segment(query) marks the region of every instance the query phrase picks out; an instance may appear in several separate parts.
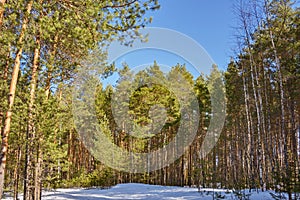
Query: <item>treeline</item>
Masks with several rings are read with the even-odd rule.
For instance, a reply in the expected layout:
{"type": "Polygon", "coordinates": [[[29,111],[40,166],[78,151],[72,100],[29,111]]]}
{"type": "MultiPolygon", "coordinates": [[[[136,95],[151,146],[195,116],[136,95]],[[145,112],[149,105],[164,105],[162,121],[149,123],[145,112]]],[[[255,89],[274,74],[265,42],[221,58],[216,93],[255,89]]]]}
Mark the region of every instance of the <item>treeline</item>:
{"type": "Polygon", "coordinates": [[[300,96],[299,77],[300,73],[299,40],[299,8],[291,1],[259,1],[247,2],[241,1],[237,8],[237,14],[240,21],[240,36],[238,44],[239,50],[228,66],[225,76],[227,99],[227,125],[224,131],[229,138],[235,138],[234,142],[230,143],[233,161],[239,161],[240,165],[234,165],[236,181],[241,182],[251,188],[255,187],[268,188],[289,192],[289,199],[292,199],[291,193],[300,189],[299,159],[300,153],[300,145],[299,141],[300,133],[299,110],[300,96]]]}
{"type": "MultiPolygon", "coordinates": [[[[24,191],[25,199],[40,199],[40,188],[108,186],[119,183],[132,182],[167,185],[199,185],[203,187],[250,188],[272,189],[288,193],[292,200],[292,192],[300,192],[300,143],[300,76],[299,8],[289,0],[266,1],[238,1],[236,9],[240,27],[237,28],[237,51],[230,62],[226,71],[221,74],[214,65],[211,75],[195,77],[182,65],[176,65],[168,72],[163,73],[155,63],[147,69],[135,74],[131,73],[128,66],[118,70],[119,80],[115,86],[98,85],[95,102],[97,119],[110,141],[125,150],[144,153],[161,148],[170,143],[177,133],[182,119],[178,97],[167,88],[160,84],[144,85],[139,82],[153,77],[162,80],[166,77],[171,80],[172,74],[182,74],[184,81],[196,94],[199,113],[198,128],[194,141],[180,158],[173,163],[156,171],[141,173],[128,173],[108,168],[93,156],[103,144],[96,139],[92,140],[95,152],[90,152],[85,146],[74,124],[72,109],[74,76],[78,58],[85,58],[93,47],[114,39],[126,42],[124,30],[129,30],[133,38],[136,29],[148,22],[144,20],[143,15],[147,9],[157,9],[157,2],[149,1],[149,5],[126,1],[103,1],[95,3],[94,1],[41,1],[41,4],[31,1],[6,2],[1,20],[1,47],[0,51],[1,67],[1,118],[2,148],[1,161],[2,171],[0,177],[4,178],[5,169],[5,189],[14,191],[15,199],[19,191],[24,191]],[[222,132],[217,144],[207,156],[200,160],[199,153],[213,114],[211,96],[217,86],[213,84],[221,80],[225,87],[226,119],[222,132]],[[133,91],[128,104],[128,113],[119,113],[118,116],[129,116],[137,125],[146,129],[135,129],[135,136],[126,132],[126,127],[120,127],[116,120],[112,106],[113,95],[122,88],[126,88],[130,84],[141,85],[133,91]],[[162,121],[162,125],[152,131],[148,124],[162,121]],[[146,132],[152,138],[135,137],[146,132]]],[[[115,72],[114,66],[108,66],[107,72],[115,72]]]]}
{"type": "Polygon", "coordinates": [[[70,122],[72,118],[69,110],[70,102],[65,102],[62,96],[66,87],[70,86],[76,67],[79,67],[80,60],[84,59],[92,49],[103,48],[113,40],[117,40],[128,46],[134,38],[140,38],[139,29],[153,20],[144,15],[159,8],[158,1],[154,0],[137,1],[121,0],[81,0],[54,1],[34,0],[0,0],[0,6],[0,88],[0,127],[2,138],[0,174],[0,199],[2,195],[4,181],[7,188],[14,188],[14,198],[17,199],[17,193],[23,186],[24,199],[40,199],[42,186],[46,186],[56,180],[61,180],[66,169],[74,166],[68,163],[73,162],[79,174],[80,168],[86,164],[85,160],[81,160],[87,153],[72,136],[75,132],[70,122]],[[73,146],[79,147],[75,154],[73,146]]]}

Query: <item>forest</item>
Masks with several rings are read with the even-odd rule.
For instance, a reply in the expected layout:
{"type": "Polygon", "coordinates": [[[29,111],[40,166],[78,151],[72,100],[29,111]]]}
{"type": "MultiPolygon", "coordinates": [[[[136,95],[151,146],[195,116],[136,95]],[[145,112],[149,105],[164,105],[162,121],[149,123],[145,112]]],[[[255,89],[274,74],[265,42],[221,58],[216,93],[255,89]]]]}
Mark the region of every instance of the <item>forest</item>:
{"type": "MultiPolygon", "coordinates": [[[[130,46],[134,40],[145,39],[138,31],[152,23],[151,13],[159,10],[161,4],[156,0],[0,0],[0,129],[2,140],[0,162],[0,200],[4,192],[10,191],[17,200],[20,193],[24,194],[24,200],[40,200],[44,189],[83,187],[98,187],[105,188],[121,183],[140,183],[173,186],[195,186],[200,187],[273,190],[288,193],[289,199],[293,199],[293,193],[300,193],[300,19],[300,5],[290,0],[237,0],[235,10],[239,25],[236,29],[236,49],[226,70],[219,70],[216,64],[212,66],[210,75],[200,75],[196,77],[190,72],[184,63],[179,63],[166,72],[153,59],[153,64],[137,73],[132,72],[126,63],[120,68],[106,62],[106,47],[113,41],[118,41],[124,45],[130,46]],[[98,62],[105,66],[101,73],[101,81],[114,74],[118,76],[115,86],[91,80],[84,86],[87,92],[90,84],[96,84],[95,90],[91,91],[94,96],[95,112],[98,124],[109,141],[125,151],[139,153],[148,153],[167,146],[175,139],[175,143],[186,143],[186,135],[176,136],[181,126],[185,127],[186,132],[195,131],[195,136],[179,157],[172,164],[165,164],[168,154],[147,159],[146,165],[162,165],[155,170],[142,172],[118,170],[104,164],[97,156],[105,146],[95,133],[74,118],[74,83],[83,63],[93,50],[101,55],[98,62]],[[226,114],[223,128],[216,144],[208,154],[201,158],[201,146],[208,131],[211,119],[217,115],[214,111],[213,104],[220,106],[226,114]],[[122,93],[126,89],[130,94],[127,109],[121,110],[117,101],[122,101],[122,93]],[[150,80],[158,80],[174,83],[172,92],[162,84],[144,84],[150,80]],[[192,107],[200,115],[185,115],[180,111],[192,107]],[[197,123],[195,130],[189,130],[189,123],[197,123]],[[134,84],[138,88],[130,91],[129,84],[134,84]],[[88,139],[82,139],[81,131],[88,135],[88,139]],[[117,119],[113,118],[117,112],[123,118],[117,119]],[[195,99],[189,97],[189,92],[195,93],[195,99]],[[215,96],[223,101],[213,103],[215,96]],[[149,124],[159,124],[152,128],[149,124]],[[182,89],[183,84],[188,90],[182,89]],[[134,123],[128,124],[128,119],[134,123]]],[[[81,98],[76,110],[85,116],[87,107],[79,105],[86,103],[87,99],[81,98]]],[[[123,159],[108,155],[101,155],[114,158],[116,162],[123,159]]],[[[170,153],[176,154],[176,144],[170,153]]]]}

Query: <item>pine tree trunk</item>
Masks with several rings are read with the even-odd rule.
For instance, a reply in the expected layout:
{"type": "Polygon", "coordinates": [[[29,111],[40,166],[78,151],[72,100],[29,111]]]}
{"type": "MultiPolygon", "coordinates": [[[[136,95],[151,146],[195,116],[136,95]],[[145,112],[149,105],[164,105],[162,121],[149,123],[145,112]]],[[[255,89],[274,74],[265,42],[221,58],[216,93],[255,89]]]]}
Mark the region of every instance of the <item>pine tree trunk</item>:
{"type": "MultiPolygon", "coordinates": [[[[264,91],[263,91],[265,106],[265,111],[266,115],[265,120],[265,127],[266,131],[265,140],[267,155],[268,160],[267,158],[266,164],[268,161],[268,166],[267,166],[269,171],[266,173],[272,174],[274,173],[273,168],[274,165],[275,167],[275,154],[274,156],[273,151],[272,140],[273,134],[271,134],[271,128],[272,130],[271,123],[271,118],[270,103],[271,103],[269,99],[270,99],[271,92],[268,92],[267,82],[269,85],[269,76],[264,69],[263,74],[263,78],[264,82],[263,85],[264,91]]],[[[268,176],[268,181],[270,185],[275,183],[272,181],[272,176],[268,176]]]]}
{"type": "Polygon", "coordinates": [[[19,167],[21,163],[21,155],[22,151],[20,147],[19,147],[17,151],[17,153],[16,158],[17,162],[15,166],[14,173],[14,199],[17,200],[18,198],[18,194],[19,178],[19,167]]]}
{"type": "Polygon", "coordinates": [[[54,66],[52,65],[54,65],[54,61],[57,50],[58,34],[56,34],[54,38],[54,42],[52,51],[50,53],[49,63],[48,67],[46,83],[45,88],[45,94],[47,100],[49,97],[51,85],[52,77],[53,79],[52,75],[54,66]]]}
{"type": "MultiPolygon", "coordinates": [[[[7,91],[6,88],[7,90],[7,81],[9,68],[10,52],[10,45],[8,45],[8,51],[6,59],[6,61],[2,77],[3,79],[3,86],[2,91],[1,98],[4,97],[7,91]]],[[[0,133],[2,137],[3,133],[3,129],[4,115],[4,109],[5,105],[0,105],[0,133]]]]}
{"type": "Polygon", "coordinates": [[[72,165],[73,149],[73,133],[72,128],[69,133],[68,144],[68,167],[67,180],[70,180],[72,177],[72,165]]]}
{"type": "Polygon", "coordinates": [[[192,169],[193,171],[192,166],[192,152],[193,154],[192,150],[192,146],[189,147],[188,158],[189,156],[188,161],[188,186],[191,187],[192,183],[192,169]]]}
{"type": "Polygon", "coordinates": [[[3,130],[2,141],[1,155],[0,176],[0,199],[2,198],[2,194],[3,192],[6,162],[7,153],[8,149],[8,138],[10,131],[11,122],[12,116],[12,110],[14,103],[15,94],[16,90],[18,77],[20,66],[20,62],[23,50],[23,42],[28,23],[28,17],[30,14],[32,8],[33,0],[31,0],[27,5],[26,12],[26,16],[23,21],[21,32],[20,34],[18,44],[19,42],[19,48],[17,52],[16,53],[15,63],[12,74],[9,92],[8,101],[8,108],[6,113],[6,117],[3,130]]]}
{"type": "Polygon", "coordinates": [[[27,146],[28,150],[27,159],[27,166],[26,179],[27,187],[26,194],[24,199],[28,200],[32,200],[32,199],[36,200],[40,193],[40,177],[39,177],[41,169],[39,161],[35,167],[34,164],[34,153],[37,153],[37,160],[39,160],[40,153],[34,151],[41,151],[36,149],[38,145],[34,144],[37,142],[37,138],[35,127],[33,113],[34,115],[34,107],[36,91],[38,75],[38,71],[40,52],[40,39],[38,34],[36,40],[36,46],[34,52],[34,56],[33,61],[31,78],[30,87],[30,98],[28,108],[28,112],[27,141],[28,145],[27,146]]]}
{"type": "Polygon", "coordinates": [[[1,30],[1,29],[3,22],[4,13],[5,9],[4,8],[6,0],[0,0],[0,32],[1,30]]]}
{"type": "Polygon", "coordinates": [[[38,144],[39,142],[37,149],[38,147],[37,154],[37,163],[35,169],[35,184],[34,182],[35,188],[35,192],[34,198],[35,200],[39,200],[41,199],[42,191],[42,160],[43,162],[42,155],[41,145],[42,141],[42,136],[39,136],[38,144]]]}

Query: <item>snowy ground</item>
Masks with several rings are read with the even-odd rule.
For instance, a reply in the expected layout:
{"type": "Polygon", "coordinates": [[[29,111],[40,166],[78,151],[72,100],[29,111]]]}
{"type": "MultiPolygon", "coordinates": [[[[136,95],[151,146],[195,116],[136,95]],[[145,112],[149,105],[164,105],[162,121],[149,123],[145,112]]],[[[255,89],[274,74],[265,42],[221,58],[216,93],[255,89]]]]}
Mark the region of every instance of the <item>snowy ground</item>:
{"type": "MultiPolygon", "coordinates": [[[[198,199],[209,200],[213,199],[213,189],[208,189],[210,192],[207,191],[200,193],[197,188],[168,187],[162,186],[157,186],[141,184],[120,184],[108,189],[58,189],[54,191],[48,192],[44,191],[42,199],[45,200],[194,200],[198,199]]],[[[273,199],[269,193],[271,192],[255,192],[250,195],[250,200],[271,200],[273,199]]],[[[219,192],[215,194],[215,199],[218,199],[217,194],[221,195],[227,199],[240,199],[233,193],[227,193],[223,191],[222,192],[217,190],[219,192]]],[[[13,198],[5,198],[11,200],[13,198]]]]}

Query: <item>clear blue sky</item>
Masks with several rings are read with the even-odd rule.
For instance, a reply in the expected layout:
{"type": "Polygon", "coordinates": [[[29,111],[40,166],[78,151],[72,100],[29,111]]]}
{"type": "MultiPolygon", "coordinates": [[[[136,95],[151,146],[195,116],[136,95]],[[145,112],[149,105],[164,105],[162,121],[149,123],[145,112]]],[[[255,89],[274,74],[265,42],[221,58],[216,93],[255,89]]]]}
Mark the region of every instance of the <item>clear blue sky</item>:
{"type": "Polygon", "coordinates": [[[160,0],[161,9],[150,14],[153,16],[153,23],[149,26],[168,28],[181,32],[189,36],[195,40],[207,50],[220,69],[225,69],[232,53],[233,43],[233,37],[234,31],[232,27],[236,26],[235,17],[233,13],[233,0],[160,0]]]}
{"type": "MultiPolygon", "coordinates": [[[[147,27],[158,27],[171,29],[182,33],[190,37],[200,44],[204,48],[221,70],[225,70],[232,54],[232,48],[234,45],[234,41],[232,35],[234,34],[233,29],[236,23],[234,14],[233,13],[233,0],[159,0],[161,7],[159,10],[147,13],[149,16],[153,16],[153,22],[147,27]]],[[[142,65],[152,64],[155,59],[160,65],[173,66],[178,63],[183,64],[187,64],[187,69],[192,73],[195,79],[199,75],[197,70],[193,67],[185,60],[178,56],[174,56],[173,54],[155,50],[144,50],[141,52],[135,51],[119,57],[115,62],[117,67],[121,68],[123,63],[125,62],[132,68],[142,65]]],[[[108,83],[114,85],[118,77],[116,74],[104,81],[105,85],[108,83]]]]}

